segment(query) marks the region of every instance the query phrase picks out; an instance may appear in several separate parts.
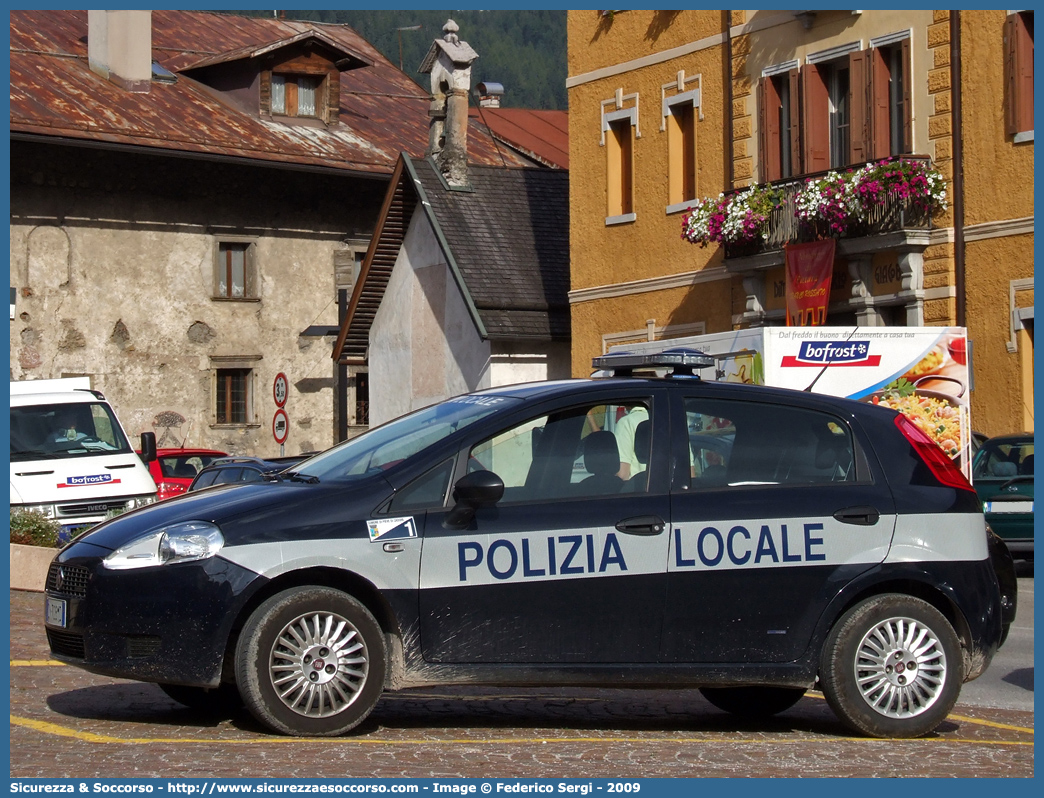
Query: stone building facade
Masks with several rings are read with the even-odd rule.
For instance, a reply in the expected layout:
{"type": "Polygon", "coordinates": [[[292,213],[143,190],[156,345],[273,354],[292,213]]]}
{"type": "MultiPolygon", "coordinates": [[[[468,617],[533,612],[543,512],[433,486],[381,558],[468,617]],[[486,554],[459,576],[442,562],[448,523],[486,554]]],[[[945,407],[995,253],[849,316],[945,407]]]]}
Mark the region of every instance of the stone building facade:
{"type": "MultiPolygon", "coordinates": [[[[423,154],[428,140],[428,94],[348,26],[190,11],[48,11],[11,13],[11,285],[16,295],[11,322],[10,379],[26,380],[85,375],[110,399],[131,435],[155,430],[160,447],[200,446],[262,457],[282,453],[273,431],[275,377],[282,372],[288,379],[286,455],[321,450],[366,426],[366,368],[338,365],[330,355],[399,153],[423,154]]],[[[476,122],[468,154],[475,163],[503,163],[505,155],[476,122]]]]}

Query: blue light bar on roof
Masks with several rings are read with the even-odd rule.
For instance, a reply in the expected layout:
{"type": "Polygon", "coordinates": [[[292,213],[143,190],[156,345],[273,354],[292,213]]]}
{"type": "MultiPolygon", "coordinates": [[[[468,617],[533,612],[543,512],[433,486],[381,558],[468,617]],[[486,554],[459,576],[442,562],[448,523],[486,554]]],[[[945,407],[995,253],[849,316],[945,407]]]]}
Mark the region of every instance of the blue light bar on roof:
{"type": "Polygon", "coordinates": [[[686,348],[676,348],[653,353],[616,352],[592,359],[593,368],[608,371],[618,375],[628,374],[637,369],[652,369],[661,368],[673,370],[674,375],[693,374],[694,369],[712,368],[717,364],[715,358],[697,350],[686,348]]]}

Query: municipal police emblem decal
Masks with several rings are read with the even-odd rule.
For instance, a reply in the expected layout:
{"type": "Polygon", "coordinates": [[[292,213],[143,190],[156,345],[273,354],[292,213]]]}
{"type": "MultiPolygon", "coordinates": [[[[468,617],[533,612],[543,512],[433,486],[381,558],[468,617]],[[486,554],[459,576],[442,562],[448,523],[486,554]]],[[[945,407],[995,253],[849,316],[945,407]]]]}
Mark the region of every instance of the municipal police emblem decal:
{"type": "Polygon", "coordinates": [[[371,542],[418,537],[413,517],[401,517],[384,519],[368,520],[367,525],[371,542]]]}

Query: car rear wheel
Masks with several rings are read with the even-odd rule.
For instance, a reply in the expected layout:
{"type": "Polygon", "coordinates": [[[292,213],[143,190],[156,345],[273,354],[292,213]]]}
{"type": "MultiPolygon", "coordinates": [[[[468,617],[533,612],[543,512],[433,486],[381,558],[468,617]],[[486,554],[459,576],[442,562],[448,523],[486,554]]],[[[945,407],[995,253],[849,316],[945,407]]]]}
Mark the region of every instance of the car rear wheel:
{"type": "Polygon", "coordinates": [[[243,706],[243,701],[235,684],[223,684],[218,687],[212,688],[167,684],[156,685],[170,698],[179,703],[194,710],[209,712],[214,714],[233,712],[243,706]]]}
{"type": "Polygon", "coordinates": [[[839,718],[850,727],[869,736],[905,738],[922,736],[934,730],[949,713],[956,702],[963,679],[960,643],[952,627],[943,614],[923,600],[903,595],[888,594],[867,599],[845,613],[828,635],[821,657],[820,678],[826,699],[839,718]]]}
{"type": "Polygon", "coordinates": [[[378,623],[361,603],[336,589],[301,586],[267,599],[248,619],[238,641],[235,660],[237,681],[248,709],[261,723],[281,733],[303,736],[332,736],[348,732],[368,716],[383,691],[387,658],[384,638],[378,623]]]}
{"type": "Polygon", "coordinates": [[[735,715],[750,718],[764,718],[773,716],[794,706],[806,693],[805,688],[751,686],[740,687],[701,688],[700,693],[716,708],[735,715]]]}

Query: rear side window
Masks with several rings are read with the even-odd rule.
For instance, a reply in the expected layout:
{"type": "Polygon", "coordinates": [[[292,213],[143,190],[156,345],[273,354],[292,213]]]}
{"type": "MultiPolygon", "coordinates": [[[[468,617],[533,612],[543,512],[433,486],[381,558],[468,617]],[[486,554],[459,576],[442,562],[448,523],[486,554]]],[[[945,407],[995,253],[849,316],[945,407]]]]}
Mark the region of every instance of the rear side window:
{"type": "Polygon", "coordinates": [[[690,457],[691,488],[698,489],[760,485],[780,485],[823,484],[856,481],[855,450],[851,431],[843,421],[827,413],[781,405],[694,399],[685,401],[686,422],[690,457]]]}
{"type": "Polygon", "coordinates": [[[193,485],[193,489],[200,489],[212,485],[220,471],[211,471],[200,475],[193,485]]]}
{"type": "Polygon", "coordinates": [[[1027,442],[1007,443],[998,445],[987,444],[982,447],[975,461],[973,477],[998,478],[1033,475],[1034,448],[1032,440],[1027,442]]]}
{"type": "Polygon", "coordinates": [[[230,468],[220,469],[216,472],[216,476],[211,484],[222,484],[242,481],[242,468],[230,468]]]}

